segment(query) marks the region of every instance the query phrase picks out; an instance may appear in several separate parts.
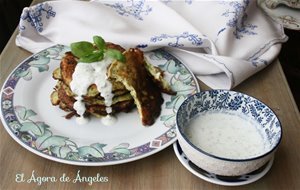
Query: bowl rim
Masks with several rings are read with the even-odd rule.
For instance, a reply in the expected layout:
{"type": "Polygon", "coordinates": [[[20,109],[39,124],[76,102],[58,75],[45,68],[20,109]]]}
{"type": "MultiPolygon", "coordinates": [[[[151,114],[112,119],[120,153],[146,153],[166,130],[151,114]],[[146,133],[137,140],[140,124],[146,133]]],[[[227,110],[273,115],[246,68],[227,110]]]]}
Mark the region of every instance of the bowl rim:
{"type": "Polygon", "coordinates": [[[188,144],[198,151],[210,157],[217,159],[226,161],[241,162],[256,160],[264,157],[267,155],[271,154],[274,150],[276,150],[280,143],[282,139],[283,134],[282,127],[281,123],[278,117],[274,111],[266,104],[260,100],[250,95],[240,92],[231,90],[219,89],[213,89],[211,90],[205,90],[200,92],[196,92],[196,93],[187,97],[180,106],[176,114],[176,126],[177,132],[178,130],[180,134],[188,144]],[[275,116],[279,123],[280,132],[280,136],[275,146],[268,151],[263,154],[253,157],[241,159],[237,159],[221,157],[207,152],[198,147],[191,142],[186,136],[182,130],[178,126],[178,115],[185,104],[192,98],[199,94],[202,95],[210,92],[212,91],[219,91],[232,93],[236,93],[240,94],[245,95],[258,101],[271,110],[271,111],[275,116]]]}

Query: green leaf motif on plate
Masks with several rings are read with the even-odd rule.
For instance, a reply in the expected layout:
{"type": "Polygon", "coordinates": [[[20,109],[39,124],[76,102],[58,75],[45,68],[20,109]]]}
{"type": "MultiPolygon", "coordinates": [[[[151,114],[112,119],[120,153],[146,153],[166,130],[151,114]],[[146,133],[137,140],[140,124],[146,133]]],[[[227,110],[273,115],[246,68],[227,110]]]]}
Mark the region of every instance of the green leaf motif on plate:
{"type": "MultiPolygon", "coordinates": [[[[32,120],[31,117],[37,115],[34,111],[23,106],[15,106],[14,108],[17,116],[18,116],[21,126],[14,130],[21,132],[21,139],[32,147],[46,154],[70,160],[86,160],[86,158],[104,158],[106,153],[103,149],[106,145],[101,143],[94,143],[88,146],[84,146],[78,147],[77,144],[70,140],[66,137],[57,135],[53,135],[51,131],[49,126],[43,122],[37,121],[32,120]]],[[[130,145],[127,143],[122,143],[109,152],[112,154],[116,153],[128,156],[132,154],[128,148],[130,145]]],[[[118,159],[117,155],[114,159],[118,159]]]]}
{"type": "Polygon", "coordinates": [[[124,143],[120,144],[112,149],[110,152],[112,153],[116,153],[120,154],[129,155],[131,154],[131,151],[127,148],[129,148],[129,144],[127,143],[124,143]]]}
{"type": "Polygon", "coordinates": [[[176,96],[171,96],[169,100],[168,101],[167,99],[165,104],[167,109],[171,110],[170,114],[160,116],[160,120],[163,121],[165,126],[170,128],[175,126],[176,125],[175,121],[176,113],[179,107],[186,98],[187,96],[192,94],[196,92],[197,90],[196,84],[195,84],[193,76],[189,73],[188,69],[171,58],[171,59],[164,57],[160,51],[155,51],[154,54],[150,55],[150,59],[155,60],[166,61],[162,64],[158,65],[158,67],[165,71],[166,71],[171,74],[171,78],[169,79],[169,83],[174,91],[176,92],[176,96]]]}
{"type": "Polygon", "coordinates": [[[87,146],[79,147],[78,150],[78,154],[83,157],[86,156],[90,156],[90,155],[96,158],[100,158],[104,157],[104,153],[105,154],[103,150],[103,147],[107,145],[104,144],[97,143],[93,144],[89,145],[91,146],[87,146]]]}
{"type": "Polygon", "coordinates": [[[36,114],[33,110],[29,109],[24,108],[26,107],[20,106],[16,106],[14,107],[15,111],[20,119],[24,121],[28,120],[31,117],[36,115],[36,114]]]}
{"type": "Polygon", "coordinates": [[[163,65],[159,65],[159,67],[163,70],[168,72],[172,74],[175,74],[181,71],[181,68],[177,67],[176,64],[174,60],[170,60],[168,61],[164,64],[163,65]]]}
{"type": "Polygon", "coordinates": [[[52,136],[52,132],[49,130],[47,129],[43,132],[45,133],[41,136],[40,136],[37,138],[35,144],[36,142],[36,146],[37,148],[41,147],[41,144],[48,138],[52,136]]]}
{"type": "Polygon", "coordinates": [[[183,95],[177,95],[172,97],[171,96],[171,100],[167,102],[166,101],[166,106],[169,110],[170,109],[177,111],[181,104],[182,104],[186,97],[183,95]]]}
{"type": "Polygon", "coordinates": [[[53,146],[55,147],[51,148],[51,152],[52,152],[58,156],[59,157],[64,158],[73,150],[68,146],[53,146]]]}
{"type": "Polygon", "coordinates": [[[47,70],[49,70],[49,66],[47,65],[46,65],[32,64],[31,67],[33,67],[37,68],[39,72],[49,71],[47,70]]]}
{"type": "Polygon", "coordinates": [[[21,128],[19,130],[22,132],[29,132],[29,131],[33,133],[34,135],[39,136],[43,135],[46,128],[48,128],[48,126],[42,122],[36,122],[38,123],[32,122],[23,122],[21,128]]]}
{"type": "Polygon", "coordinates": [[[26,69],[28,70],[21,70],[17,71],[15,75],[18,77],[20,77],[27,81],[30,81],[32,78],[32,72],[30,68],[26,69]]]}
{"type": "Polygon", "coordinates": [[[44,141],[41,141],[40,144],[37,144],[37,148],[40,150],[42,150],[53,147],[58,146],[63,146],[67,143],[65,142],[68,138],[60,136],[53,135],[49,137],[44,139],[44,141]]]}
{"type": "Polygon", "coordinates": [[[61,59],[66,51],[70,50],[64,46],[60,45],[56,45],[58,46],[54,46],[38,53],[33,57],[30,58],[27,63],[29,67],[26,69],[25,70],[21,68],[15,73],[15,76],[18,77],[22,78],[27,81],[29,81],[32,79],[33,71],[32,73],[32,68],[36,68],[38,71],[39,72],[44,72],[49,70],[49,64],[51,60],[61,60],[61,59]]]}
{"type": "MultiPolygon", "coordinates": [[[[68,160],[78,161],[81,160],[81,159],[78,153],[76,152],[70,152],[65,156],[67,157],[62,157],[60,158],[64,158],[68,160]]],[[[60,157],[60,155],[57,155],[57,157],[60,157]]]]}

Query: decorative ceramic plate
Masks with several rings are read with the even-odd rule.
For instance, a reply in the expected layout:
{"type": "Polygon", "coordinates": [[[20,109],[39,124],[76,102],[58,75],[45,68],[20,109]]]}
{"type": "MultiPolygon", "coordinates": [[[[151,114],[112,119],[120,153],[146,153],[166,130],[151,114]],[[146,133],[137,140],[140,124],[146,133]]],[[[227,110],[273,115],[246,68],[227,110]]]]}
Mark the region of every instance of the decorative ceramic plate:
{"type": "Polygon", "coordinates": [[[267,163],[265,165],[258,169],[248,174],[243,175],[239,176],[223,176],[214,174],[206,171],[200,168],[188,159],[187,157],[182,150],[177,140],[173,145],[174,150],[177,157],[182,164],[187,169],[192,173],[198,177],[208,182],[220,185],[229,186],[236,186],[245,185],[256,181],[264,176],[270,169],[273,163],[274,159],[274,157],[267,163]]]}
{"type": "Polygon", "coordinates": [[[65,52],[70,50],[67,46],[57,45],[33,55],[20,64],[10,75],[2,87],[1,96],[1,120],[9,134],[21,145],[32,152],[38,155],[48,159],[64,163],[76,165],[95,166],[119,164],[143,158],[159,151],[170,145],[176,140],[175,127],[175,120],[176,112],[179,106],[187,96],[199,91],[197,81],[191,72],[177,59],[163,50],[158,50],[144,54],[150,62],[165,71],[165,77],[177,93],[175,96],[170,96],[163,93],[164,102],[160,116],[152,126],[148,127],[142,126],[138,113],[136,109],[129,113],[121,113],[117,115],[118,120],[116,124],[112,126],[105,126],[96,118],[92,118],[90,122],[86,125],[77,125],[74,118],[68,120],[63,117],[67,114],[56,106],[52,106],[50,99],[50,95],[56,83],[52,77],[52,73],[55,68],[59,67],[60,61],[65,52]]]}
{"type": "Polygon", "coordinates": [[[281,24],[286,28],[296,30],[300,30],[300,9],[292,8],[282,5],[279,6],[273,9],[268,8],[265,3],[266,0],[258,0],[257,3],[259,7],[269,15],[272,19],[281,24]]]}

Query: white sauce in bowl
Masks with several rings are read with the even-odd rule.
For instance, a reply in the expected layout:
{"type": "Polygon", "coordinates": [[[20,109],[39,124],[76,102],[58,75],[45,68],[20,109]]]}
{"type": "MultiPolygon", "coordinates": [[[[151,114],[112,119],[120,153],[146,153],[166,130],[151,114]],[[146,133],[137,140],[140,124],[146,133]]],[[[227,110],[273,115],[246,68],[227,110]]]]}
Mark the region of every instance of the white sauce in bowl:
{"type": "Polygon", "coordinates": [[[185,129],[185,133],[191,142],[196,146],[206,152],[216,156],[225,158],[234,159],[243,159],[252,158],[264,154],[268,150],[269,146],[267,146],[264,140],[265,137],[256,129],[260,127],[258,122],[254,121],[250,121],[240,116],[228,113],[214,112],[208,112],[197,116],[190,121],[189,126],[185,129]]]}
{"type": "Polygon", "coordinates": [[[84,118],[83,114],[85,113],[86,109],[84,102],[82,100],[82,96],[87,94],[88,87],[93,84],[96,84],[98,91],[102,93],[100,94],[104,99],[105,102],[107,115],[104,123],[102,124],[108,125],[112,125],[116,119],[112,116],[110,114],[112,111],[111,107],[112,103],[113,96],[112,90],[112,86],[111,82],[107,78],[106,72],[107,74],[107,67],[111,64],[113,60],[105,56],[103,60],[97,62],[89,63],[84,63],[78,62],[75,68],[75,70],[72,76],[72,80],[70,84],[70,87],[73,93],[74,93],[78,96],[75,97],[76,101],[73,107],[77,113],[80,117],[76,119],[78,124],[84,124],[88,122],[88,119],[84,118]]]}

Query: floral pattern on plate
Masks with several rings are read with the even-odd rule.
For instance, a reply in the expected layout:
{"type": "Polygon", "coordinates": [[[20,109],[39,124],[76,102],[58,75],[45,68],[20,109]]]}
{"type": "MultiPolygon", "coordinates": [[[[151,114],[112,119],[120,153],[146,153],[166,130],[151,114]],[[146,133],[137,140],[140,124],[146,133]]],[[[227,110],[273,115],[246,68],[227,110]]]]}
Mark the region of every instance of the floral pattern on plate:
{"type": "Polygon", "coordinates": [[[164,149],[176,140],[175,125],[175,118],[177,110],[185,98],[190,95],[199,91],[197,81],[191,72],[178,60],[175,57],[163,50],[156,50],[145,54],[145,57],[153,64],[161,68],[165,73],[165,77],[177,93],[175,96],[163,95],[165,101],[163,105],[161,114],[154,125],[150,127],[144,127],[138,120],[138,113],[134,111],[128,114],[121,114],[119,117],[119,125],[108,128],[100,125],[96,118],[86,126],[77,126],[76,122],[72,120],[67,120],[61,116],[66,113],[52,106],[49,99],[51,91],[55,84],[52,78],[52,71],[59,66],[60,60],[64,54],[69,48],[61,45],[57,45],[33,55],[20,64],[10,75],[2,87],[1,96],[1,119],[6,129],[13,138],[25,148],[36,154],[49,159],[64,163],[78,165],[89,165],[94,166],[119,164],[143,158],[164,149]]]}

